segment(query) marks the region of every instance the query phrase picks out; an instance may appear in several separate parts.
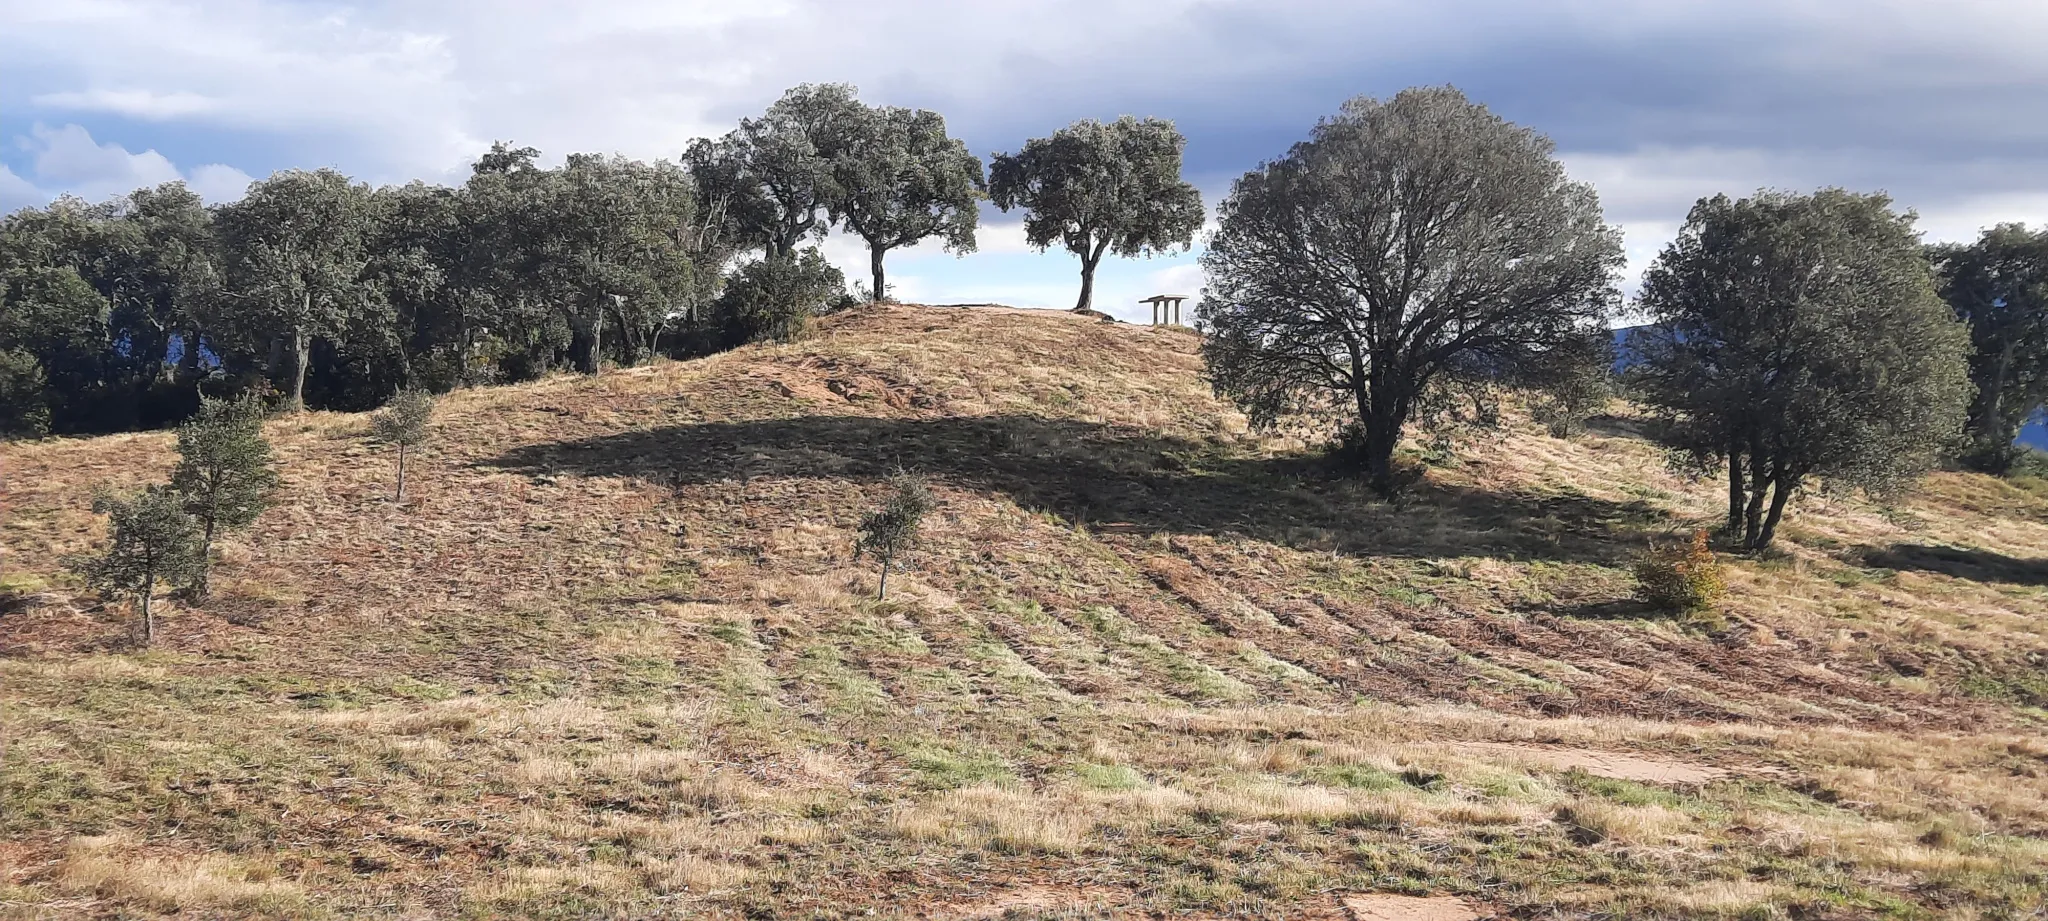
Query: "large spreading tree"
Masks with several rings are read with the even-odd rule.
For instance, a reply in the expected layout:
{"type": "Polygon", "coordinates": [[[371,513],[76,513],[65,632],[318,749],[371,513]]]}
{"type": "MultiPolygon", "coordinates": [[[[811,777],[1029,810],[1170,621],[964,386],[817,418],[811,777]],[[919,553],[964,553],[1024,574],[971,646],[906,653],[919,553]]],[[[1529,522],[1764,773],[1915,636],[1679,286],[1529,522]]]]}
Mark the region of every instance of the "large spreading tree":
{"type": "Polygon", "coordinates": [[[1623,261],[1617,232],[1605,224],[1593,189],[1568,179],[1547,137],[1498,117],[1451,87],[1404,90],[1390,100],[1352,99],[1285,155],[1240,177],[1221,209],[1219,229],[1201,259],[1208,281],[1196,314],[1211,331],[1202,345],[1215,389],[1243,407],[1258,426],[1305,418],[1339,423],[1374,487],[1387,494],[1396,489],[1392,456],[1404,429],[1432,386],[1461,378],[1495,380],[1566,374],[1565,356],[1598,354],[1583,347],[1589,337],[1603,336],[1618,301],[1613,280],[1623,261]]]}
{"type": "Polygon", "coordinates": [[[219,222],[226,249],[228,324],[270,344],[272,359],[268,364],[273,384],[285,375],[283,394],[286,408],[295,411],[305,408],[305,386],[316,339],[341,339],[358,323],[381,320],[387,306],[368,274],[374,210],[371,189],[331,169],[282,172],[251,185],[245,198],[221,210],[219,222]]]}
{"type": "Polygon", "coordinates": [[[1816,478],[1881,492],[1896,488],[1929,467],[1959,433],[1971,389],[1967,371],[1968,331],[1939,298],[1910,213],[1894,212],[1888,197],[1828,189],[1808,196],[1769,191],[1740,201],[1719,195],[1696,203],[1679,235],[1644,275],[1639,304],[1656,323],[1635,340],[1643,395],[1662,412],[1664,432],[1681,458],[1698,471],[1727,467],[1727,527],[1750,550],[1770,546],[1790,496],[1816,478]]]}
{"type": "Polygon", "coordinates": [[[866,119],[866,109],[855,97],[855,88],[845,84],[806,84],[790,89],[760,117],[743,119],[737,129],[716,140],[699,139],[689,146],[684,157],[702,202],[732,222],[744,247],[762,249],[770,257],[792,255],[805,240],[823,236],[829,224],[828,210],[842,195],[833,166],[851,131],[866,119]]]}
{"type": "Polygon", "coordinates": [[[1204,217],[1199,192],[1181,177],[1184,138],[1169,120],[1124,116],[1113,123],[1080,120],[1046,138],[1031,139],[1016,153],[996,153],[990,169],[989,196],[1002,210],[1027,209],[1024,224],[1028,243],[1042,250],[1057,242],[1081,259],[1082,283],[1075,310],[1092,309],[1095,273],[1106,252],[1131,258],[1189,246],[1204,217]]]}
{"type": "Polygon", "coordinates": [[[834,162],[834,180],[839,195],[830,208],[831,215],[869,245],[872,298],[880,300],[887,296],[884,259],[888,251],[939,236],[949,252],[966,253],[975,251],[978,204],[987,190],[981,161],[967,150],[965,143],[948,135],[943,117],[929,110],[886,107],[863,110],[845,135],[834,162]]]}
{"type": "Polygon", "coordinates": [[[1969,325],[1972,342],[1970,372],[1976,391],[1968,412],[1965,460],[1989,472],[2004,473],[2018,456],[2016,441],[2020,428],[2048,399],[2048,226],[2036,232],[2016,223],[1988,229],[1973,244],[1936,246],[1931,252],[1937,267],[1940,293],[1957,315],[1969,325]]]}

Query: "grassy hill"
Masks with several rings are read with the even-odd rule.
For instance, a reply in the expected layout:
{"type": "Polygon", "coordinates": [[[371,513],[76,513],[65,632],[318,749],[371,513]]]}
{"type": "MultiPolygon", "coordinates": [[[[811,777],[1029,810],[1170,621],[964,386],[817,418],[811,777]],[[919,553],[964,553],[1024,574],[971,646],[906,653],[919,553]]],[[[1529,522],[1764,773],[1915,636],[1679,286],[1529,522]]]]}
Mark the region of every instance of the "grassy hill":
{"type": "Polygon", "coordinates": [[[449,396],[400,506],[391,500],[392,457],[366,444],[367,417],[316,413],[271,423],[285,478],[280,504],[226,547],[211,601],[167,606],[155,649],[125,647],[125,607],[101,605],[61,574],[60,557],[97,539],[90,488],[160,479],[172,457],[165,433],[5,446],[0,677],[0,917],[505,917],[1396,918],[1366,893],[1428,895],[1443,918],[2035,918],[2048,887],[2048,484],[1942,472],[1893,508],[1825,495],[1801,499],[1777,557],[1732,562],[1724,617],[1674,621],[1635,605],[1628,565],[1646,542],[1714,521],[1717,486],[1674,479],[1625,417],[1564,441],[1527,426],[1431,456],[1426,482],[1399,505],[1384,504],[1289,443],[1256,437],[1205,389],[1194,334],[1041,312],[896,307],[843,314],[805,343],[449,396]],[[874,567],[851,559],[854,527],[900,468],[928,474],[942,503],[886,604],[873,602],[874,567]]]}

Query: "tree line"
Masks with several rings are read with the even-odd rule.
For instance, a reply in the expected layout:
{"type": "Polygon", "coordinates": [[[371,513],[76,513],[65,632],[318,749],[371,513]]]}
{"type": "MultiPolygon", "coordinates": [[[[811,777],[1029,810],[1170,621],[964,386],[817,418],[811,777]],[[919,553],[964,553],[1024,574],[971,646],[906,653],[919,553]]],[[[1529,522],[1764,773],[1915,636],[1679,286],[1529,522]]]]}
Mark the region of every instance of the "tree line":
{"type": "MultiPolygon", "coordinates": [[[[1555,432],[1603,401],[1613,357],[1610,328],[1626,310],[1615,283],[1622,260],[1619,232],[1605,223],[1594,189],[1568,179],[1548,137],[1503,119],[1451,88],[1409,89],[1387,100],[1355,98],[1285,154],[1236,180],[1201,261],[1207,280],[1198,312],[1211,381],[1263,428],[1304,425],[1325,433],[1383,494],[1401,488],[1395,450],[1412,423],[1491,422],[1494,394],[1512,387],[1544,394],[1537,404],[1560,417],[1555,432]]],[[[1886,196],[1829,189],[1806,195],[1767,191],[1745,199],[1704,197],[1647,272],[1634,307],[1653,321],[1632,339],[1625,388],[1651,408],[1677,467],[1727,477],[1727,532],[1748,550],[1770,546],[1791,495],[1818,484],[1890,494],[1945,457],[2000,473],[2015,463],[2017,430],[2048,398],[2048,231],[2001,225],[1969,245],[1923,246],[1911,212],[1898,212],[1886,196]]]]}
{"type": "Polygon", "coordinates": [[[1105,252],[1132,256],[1190,243],[1203,218],[1199,195],[1180,176],[1184,140],[1168,121],[1079,122],[983,165],[932,111],[862,104],[851,85],[802,85],[722,137],[696,140],[673,162],[573,153],[559,166],[543,167],[537,150],[496,143],[456,189],[418,182],[374,188],[330,169],[282,171],[252,184],[238,202],[210,206],[178,182],[95,204],[68,197],[0,219],[0,436],[89,433],[167,426],[198,412],[202,399],[254,394],[272,409],[370,409],[407,387],[439,392],[470,385],[702,354],[759,339],[799,336],[812,315],[860,301],[814,245],[835,225],[864,241],[871,255],[865,299],[887,298],[886,255],[933,238],[956,254],[974,251],[981,201],[1024,210],[1031,245],[1062,245],[1081,258],[1080,309],[1091,305],[1094,272],[1105,252]]]}

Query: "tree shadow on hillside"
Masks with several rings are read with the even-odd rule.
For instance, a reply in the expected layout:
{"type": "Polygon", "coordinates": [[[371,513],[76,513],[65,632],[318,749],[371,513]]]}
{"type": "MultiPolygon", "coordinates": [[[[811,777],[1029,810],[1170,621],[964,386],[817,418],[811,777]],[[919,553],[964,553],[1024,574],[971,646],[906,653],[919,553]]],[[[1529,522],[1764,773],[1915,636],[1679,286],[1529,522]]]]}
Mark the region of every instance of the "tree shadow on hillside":
{"type": "Polygon", "coordinates": [[[1503,494],[1462,488],[1416,487],[1400,503],[1379,502],[1356,478],[1343,475],[1316,458],[1256,459],[1235,456],[1224,444],[1162,436],[1146,430],[1024,415],[911,419],[828,416],[677,426],[523,447],[484,462],[488,466],[534,474],[635,477],[676,486],[780,477],[828,477],[878,481],[902,470],[921,473],[958,487],[1004,493],[1021,505],[1103,530],[1141,533],[1236,534],[1301,549],[1328,549],[1357,554],[1432,557],[1482,555],[1616,564],[1635,545],[1625,539],[1660,521],[1664,514],[1643,502],[1619,503],[1582,496],[1503,494]]]}
{"type": "Polygon", "coordinates": [[[2048,559],[2024,559],[1975,548],[1898,543],[1887,548],[1866,550],[1863,558],[1866,565],[1898,571],[1910,570],[1939,573],[1971,581],[2006,583],[2027,586],[2048,586],[2048,559]]]}

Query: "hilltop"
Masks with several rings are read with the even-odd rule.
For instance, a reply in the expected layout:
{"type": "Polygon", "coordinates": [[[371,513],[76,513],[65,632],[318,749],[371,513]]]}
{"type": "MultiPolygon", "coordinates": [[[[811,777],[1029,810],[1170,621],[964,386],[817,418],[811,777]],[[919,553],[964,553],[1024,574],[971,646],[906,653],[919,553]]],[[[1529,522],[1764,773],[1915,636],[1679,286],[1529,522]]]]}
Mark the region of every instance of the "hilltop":
{"type": "Polygon", "coordinates": [[[366,442],[367,416],[313,412],[270,423],[284,481],[279,505],[226,547],[209,602],[165,605],[156,648],[126,648],[120,607],[100,605],[61,573],[60,559],[99,538],[90,490],[160,479],[173,457],[165,432],[6,445],[0,629],[0,917],[938,917],[1384,917],[1366,893],[1426,895],[1448,917],[2021,918],[2048,899],[2048,483],[1942,472],[1890,507],[1827,494],[1803,498],[1773,557],[1733,560],[1722,616],[1673,620],[1634,603],[1629,565],[1646,545],[1715,522],[1717,485],[1677,479],[1626,414],[1565,440],[1526,425],[1426,453],[1422,485],[1390,505],[1290,441],[1257,436],[1205,386],[1195,333],[1037,311],[901,307],[841,313],[803,342],[448,395],[400,505],[391,501],[392,457],[366,442]],[[852,558],[855,525],[902,469],[928,475],[941,504],[886,604],[873,601],[874,566],[852,558]]]}

